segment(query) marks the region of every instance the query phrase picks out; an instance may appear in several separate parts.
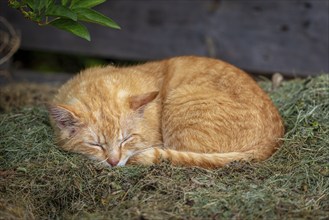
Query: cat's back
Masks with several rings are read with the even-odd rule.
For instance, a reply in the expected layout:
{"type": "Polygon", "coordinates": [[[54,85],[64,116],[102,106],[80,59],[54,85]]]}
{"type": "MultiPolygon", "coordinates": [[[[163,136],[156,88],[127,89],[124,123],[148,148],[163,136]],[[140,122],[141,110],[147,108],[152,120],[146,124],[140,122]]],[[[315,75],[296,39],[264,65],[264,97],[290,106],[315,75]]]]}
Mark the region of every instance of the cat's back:
{"type": "Polygon", "coordinates": [[[191,56],[184,56],[180,57],[172,58],[166,62],[167,67],[167,71],[164,83],[163,95],[168,97],[173,94],[188,93],[192,93],[196,94],[198,92],[218,93],[218,95],[227,95],[232,101],[244,103],[245,102],[250,102],[250,100],[262,102],[266,102],[270,105],[272,105],[271,101],[267,95],[249,75],[240,69],[221,60],[203,57],[191,56]]]}
{"type": "Polygon", "coordinates": [[[194,139],[186,145],[186,149],[192,149],[196,151],[200,150],[199,146],[208,146],[204,148],[204,152],[209,152],[210,148],[214,153],[218,150],[215,146],[221,146],[221,152],[249,150],[256,146],[266,146],[262,151],[260,158],[265,158],[272,154],[278,144],[276,140],[282,136],[284,131],[281,118],[276,108],[268,96],[248,74],[232,65],[219,60],[208,58],[189,56],[191,57],[179,57],[168,60],[168,70],[165,82],[163,119],[164,131],[164,139],[171,140],[167,145],[170,146],[178,142],[182,143],[186,142],[186,137],[184,140],[171,138],[178,133],[180,138],[185,136],[180,133],[188,131],[192,131],[196,133],[194,137],[202,137],[199,142],[194,139]]]}
{"type": "Polygon", "coordinates": [[[210,89],[214,89],[221,90],[221,92],[225,92],[227,89],[229,93],[230,92],[237,89],[238,90],[242,89],[242,88],[261,91],[258,86],[255,82],[250,76],[240,69],[232,65],[221,60],[203,57],[191,56],[184,56],[180,57],[174,58],[168,60],[168,73],[172,75],[170,78],[174,88],[179,84],[185,84],[202,86],[206,86],[210,89]]]}

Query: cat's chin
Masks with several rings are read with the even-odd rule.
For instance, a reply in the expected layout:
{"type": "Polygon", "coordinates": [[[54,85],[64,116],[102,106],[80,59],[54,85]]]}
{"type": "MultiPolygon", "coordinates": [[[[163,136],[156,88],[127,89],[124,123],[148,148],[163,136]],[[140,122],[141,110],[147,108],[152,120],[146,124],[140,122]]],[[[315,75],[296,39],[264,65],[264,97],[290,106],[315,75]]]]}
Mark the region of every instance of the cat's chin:
{"type": "Polygon", "coordinates": [[[121,161],[115,166],[121,167],[125,166],[128,160],[128,159],[125,161],[121,161]]]}
{"type": "Polygon", "coordinates": [[[128,161],[134,154],[133,152],[129,151],[127,154],[127,156],[119,161],[119,162],[116,166],[122,167],[126,165],[128,161]]]}
{"type": "Polygon", "coordinates": [[[106,159],[102,160],[94,156],[88,155],[86,155],[87,157],[93,161],[94,161],[94,163],[98,166],[100,166],[106,168],[112,168],[112,165],[108,163],[106,159]]]}
{"type": "Polygon", "coordinates": [[[121,167],[126,166],[127,163],[130,158],[130,156],[128,156],[125,158],[120,160],[118,164],[114,165],[114,166],[110,164],[105,160],[100,161],[99,159],[93,158],[89,158],[93,160],[94,160],[96,164],[107,168],[121,167]]]}

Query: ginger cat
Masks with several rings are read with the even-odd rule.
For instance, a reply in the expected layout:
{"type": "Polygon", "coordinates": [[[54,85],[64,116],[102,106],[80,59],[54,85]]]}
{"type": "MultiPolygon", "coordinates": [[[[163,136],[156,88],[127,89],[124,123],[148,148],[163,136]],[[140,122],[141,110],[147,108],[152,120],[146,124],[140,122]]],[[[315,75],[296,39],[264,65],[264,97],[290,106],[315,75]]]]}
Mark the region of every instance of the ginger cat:
{"type": "Polygon", "coordinates": [[[284,133],[284,128],[280,115],[270,99],[251,77],[241,70],[222,61],[203,57],[185,56],[129,67],[120,68],[112,66],[92,68],[85,70],[62,86],[54,100],[48,107],[52,123],[61,147],[66,150],[81,153],[111,166],[123,166],[127,164],[154,164],[164,160],[170,161],[173,165],[213,168],[220,167],[235,160],[264,160],[271,156],[280,146],[280,139],[284,133]]]}

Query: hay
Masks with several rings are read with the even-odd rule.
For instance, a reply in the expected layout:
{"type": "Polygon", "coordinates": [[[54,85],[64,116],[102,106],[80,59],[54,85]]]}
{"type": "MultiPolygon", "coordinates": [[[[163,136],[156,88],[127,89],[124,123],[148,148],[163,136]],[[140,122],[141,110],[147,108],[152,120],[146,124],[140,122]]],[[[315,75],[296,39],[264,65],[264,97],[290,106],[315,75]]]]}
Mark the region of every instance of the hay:
{"type": "Polygon", "coordinates": [[[47,84],[29,83],[12,83],[4,86],[0,88],[0,112],[3,111],[7,112],[14,111],[24,106],[38,106],[43,105],[50,100],[50,98],[58,91],[58,86],[52,86],[47,84]]]}
{"type": "MultiPolygon", "coordinates": [[[[225,219],[258,219],[302,218],[323,219],[328,217],[329,205],[329,75],[323,75],[318,77],[301,80],[285,81],[282,86],[270,94],[285,120],[287,129],[284,146],[272,157],[267,161],[255,164],[235,162],[224,168],[210,171],[205,169],[173,167],[168,164],[148,167],[134,166],[111,169],[100,167],[82,156],[61,151],[54,144],[46,110],[40,107],[23,109],[0,115],[0,219],[120,219],[202,219],[206,218],[225,219]]],[[[268,82],[260,82],[264,89],[270,91],[272,85],[268,82]]]]}

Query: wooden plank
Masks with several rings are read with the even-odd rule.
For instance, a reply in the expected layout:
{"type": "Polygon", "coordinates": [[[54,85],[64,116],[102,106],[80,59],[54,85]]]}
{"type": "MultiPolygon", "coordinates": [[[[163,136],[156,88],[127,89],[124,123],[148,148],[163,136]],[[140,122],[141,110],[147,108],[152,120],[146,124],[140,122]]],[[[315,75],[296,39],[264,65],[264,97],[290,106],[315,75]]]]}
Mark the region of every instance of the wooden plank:
{"type": "Polygon", "coordinates": [[[48,84],[57,86],[63,84],[73,76],[75,76],[73,74],[63,73],[56,73],[52,74],[40,72],[31,71],[27,70],[14,70],[16,71],[11,71],[4,75],[3,71],[1,75],[0,73],[0,87],[8,84],[15,83],[46,83],[48,84]]]}
{"type": "Polygon", "coordinates": [[[22,49],[47,50],[83,54],[129,60],[150,60],[181,55],[193,55],[213,56],[225,60],[251,72],[269,73],[281,72],[291,76],[298,75],[302,76],[313,75],[323,72],[329,72],[329,39],[329,0],[307,0],[303,1],[295,0],[284,1],[270,0],[220,0],[195,0],[191,1],[183,0],[178,1],[164,0],[111,0],[101,5],[98,9],[119,23],[123,27],[121,31],[109,29],[95,25],[88,25],[92,38],[92,42],[88,42],[51,27],[39,27],[35,24],[26,20],[17,12],[1,4],[6,16],[22,33],[22,49]]]}

